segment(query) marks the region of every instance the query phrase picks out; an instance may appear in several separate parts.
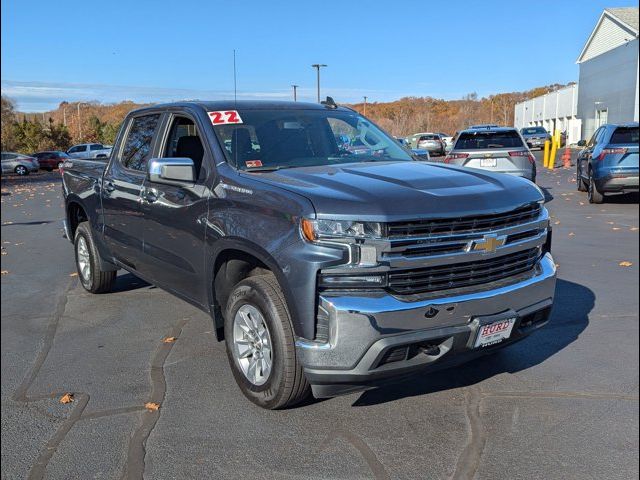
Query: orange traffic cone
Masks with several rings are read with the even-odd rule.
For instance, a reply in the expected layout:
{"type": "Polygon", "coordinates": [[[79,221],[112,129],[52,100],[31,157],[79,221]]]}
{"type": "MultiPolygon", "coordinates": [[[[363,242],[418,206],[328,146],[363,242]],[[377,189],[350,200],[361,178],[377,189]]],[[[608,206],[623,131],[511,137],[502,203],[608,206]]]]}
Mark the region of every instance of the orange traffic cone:
{"type": "Polygon", "coordinates": [[[562,157],[563,163],[563,167],[566,168],[570,168],[571,166],[571,154],[570,149],[567,145],[564,152],[562,157]]]}

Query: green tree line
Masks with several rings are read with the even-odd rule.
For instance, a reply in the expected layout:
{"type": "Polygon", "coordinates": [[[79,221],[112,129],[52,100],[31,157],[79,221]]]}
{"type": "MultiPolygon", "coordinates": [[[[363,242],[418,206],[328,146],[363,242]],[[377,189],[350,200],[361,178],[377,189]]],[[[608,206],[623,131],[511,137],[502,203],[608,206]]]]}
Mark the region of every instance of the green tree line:
{"type": "Polygon", "coordinates": [[[97,115],[89,113],[80,125],[79,121],[67,126],[60,118],[56,111],[42,114],[26,114],[17,112],[13,101],[5,96],[1,96],[1,145],[2,151],[10,151],[28,154],[45,150],[67,150],[71,145],[79,143],[94,143],[113,144],[124,115],[114,121],[101,120],[97,115]],[[76,127],[75,133],[70,129],[74,126],[76,127]]]}

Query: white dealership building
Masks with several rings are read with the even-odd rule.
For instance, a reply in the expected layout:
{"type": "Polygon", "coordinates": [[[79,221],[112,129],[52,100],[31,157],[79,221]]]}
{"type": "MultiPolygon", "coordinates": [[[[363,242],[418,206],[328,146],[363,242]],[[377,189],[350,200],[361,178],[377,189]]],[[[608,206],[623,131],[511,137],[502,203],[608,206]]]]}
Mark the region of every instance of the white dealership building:
{"type": "Polygon", "coordinates": [[[588,139],[599,125],[606,123],[619,123],[639,120],[639,95],[638,20],[639,10],[636,6],[623,8],[609,8],[604,10],[584,46],[577,60],[579,67],[579,83],[515,105],[515,118],[514,123],[517,128],[536,125],[545,127],[549,132],[557,128],[568,133],[568,143],[575,143],[581,139],[588,139]]]}

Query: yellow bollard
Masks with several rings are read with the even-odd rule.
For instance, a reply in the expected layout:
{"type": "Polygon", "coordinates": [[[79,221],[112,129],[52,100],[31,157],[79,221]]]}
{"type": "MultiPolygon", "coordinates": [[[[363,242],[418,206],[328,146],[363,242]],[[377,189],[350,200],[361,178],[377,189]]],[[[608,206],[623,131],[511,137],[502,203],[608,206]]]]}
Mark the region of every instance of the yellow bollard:
{"type": "Polygon", "coordinates": [[[547,168],[549,164],[549,155],[550,143],[552,143],[548,140],[545,140],[544,146],[544,150],[543,163],[544,168],[547,168]]]}
{"type": "Polygon", "coordinates": [[[552,142],[550,155],[548,163],[548,168],[553,170],[555,166],[556,155],[558,146],[555,136],[554,137],[553,142],[552,142]]]}

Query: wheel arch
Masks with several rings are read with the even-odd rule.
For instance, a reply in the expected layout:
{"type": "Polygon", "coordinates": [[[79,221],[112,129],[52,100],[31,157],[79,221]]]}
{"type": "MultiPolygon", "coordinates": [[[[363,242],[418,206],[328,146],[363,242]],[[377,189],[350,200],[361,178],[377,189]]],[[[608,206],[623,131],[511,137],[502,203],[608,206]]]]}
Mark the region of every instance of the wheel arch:
{"type": "MultiPolygon", "coordinates": [[[[214,323],[217,340],[224,340],[224,323],[223,312],[229,295],[234,286],[243,278],[268,272],[273,273],[284,295],[290,315],[294,318],[295,313],[292,311],[295,307],[286,277],[275,258],[264,249],[258,245],[243,239],[235,238],[227,238],[216,241],[215,249],[210,256],[210,262],[207,270],[210,276],[208,280],[209,290],[209,307],[214,323]]],[[[296,322],[292,322],[292,328],[297,335],[296,322]]]]}

